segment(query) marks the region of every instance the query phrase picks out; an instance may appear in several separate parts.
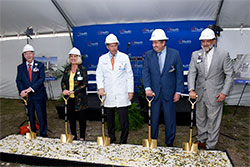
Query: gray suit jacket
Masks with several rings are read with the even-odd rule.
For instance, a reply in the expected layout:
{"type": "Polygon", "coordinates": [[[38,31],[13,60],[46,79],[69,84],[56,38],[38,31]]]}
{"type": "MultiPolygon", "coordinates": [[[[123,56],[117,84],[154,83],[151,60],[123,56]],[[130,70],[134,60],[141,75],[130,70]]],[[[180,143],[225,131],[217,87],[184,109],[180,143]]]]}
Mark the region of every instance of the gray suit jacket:
{"type": "Polygon", "coordinates": [[[220,92],[224,94],[228,95],[231,87],[233,83],[233,77],[232,79],[233,70],[231,60],[228,52],[222,50],[217,48],[214,48],[214,53],[209,70],[206,77],[205,74],[204,62],[202,61],[204,52],[202,49],[197,51],[193,51],[191,59],[189,66],[188,81],[188,86],[189,90],[191,89],[195,90],[198,96],[198,101],[201,99],[203,94],[204,90],[207,90],[208,97],[211,104],[213,105],[217,105],[221,103],[217,102],[217,98],[216,97],[220,92]]]}

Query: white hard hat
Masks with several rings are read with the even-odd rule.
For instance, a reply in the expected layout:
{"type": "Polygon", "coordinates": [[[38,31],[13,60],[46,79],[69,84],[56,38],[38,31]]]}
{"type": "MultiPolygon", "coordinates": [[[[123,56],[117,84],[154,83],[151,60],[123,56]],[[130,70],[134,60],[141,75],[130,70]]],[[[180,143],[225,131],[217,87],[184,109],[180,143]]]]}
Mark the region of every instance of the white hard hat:
{"type": "Polygon", "coordinates": [[[209,28],[207,28],[203,30],[199,38],[199,40],[210,40],[215,38],[215,34],[213,30],[209,28]]]}
{"type": "Polygon", "coordinates": [[[118,43],[119,43],[119,42],[117,38],[114,34],[110,34],[106,37],[105,42],[105,44],[118,43]]]}
{"type": "Polygon", "coordinates": [[[168,40],[169,39],[166,35],[164,31],[161,29],[155,29],[152,33],[150,40],[150,41],[157,40],[168,40]]]}
{"type": "Polygon", "coordinates": [[[71,55],[69,54],[74,54],[80,56],[81,56],[80,50],[74,47],[69,51],[69,53],[67,54],[71,55]]]}
{"type": "Polygon", "coordinates": [[[34,49],[31,45],[27,44],[26,44],[23,49],[23,53],[29,51],[35,52],[34,51],[34,49]]]}

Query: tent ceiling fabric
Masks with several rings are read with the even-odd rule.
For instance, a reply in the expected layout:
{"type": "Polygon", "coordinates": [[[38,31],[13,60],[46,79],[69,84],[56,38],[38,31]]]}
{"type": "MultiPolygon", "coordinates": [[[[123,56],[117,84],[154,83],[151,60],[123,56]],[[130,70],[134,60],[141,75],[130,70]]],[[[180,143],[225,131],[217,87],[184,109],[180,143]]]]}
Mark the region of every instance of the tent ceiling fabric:
{"type": "Polygon", "coordinates": [[[187,20],[215,20],[220,0],[213,0],[213,4],[210,1],[204,0],[151,0],[99,0],[83,1],[75,0],[71,1],[65,0],[60,0],[61,6],[67,15],[68,14],[71,18],[73,23],[77,26],[85,25],[102,24],[117,23],[140,22],[170,21],[187,20]]]}
{"type": "MultiPolygon", "coordinates": [[[[73,24],[76,26],[103,24],[125,23],[142,22],[171,21],[188,20],[215,20],[222,0],[143,0],[82,0],[55,0],[60,6],[73,24]]],[[[32,26],[35,33],[55,32],[68,31],[67,24],[63,17],[54,5],[51,0],[0,0],[1,15],[0,34],[2,36],[21,34],[23,34],[27,27],[32,26]]],[[[224,0],[219,19],[219,25],[223,27],[239,27],[243,23],[244,27],[250,27],[249,15],[250,7],[250,0],[224,0]]]]}
{"type": "Polygon", "coordinates": [[[243,23],[243,27],[250,27],[250,0],[224,0],[220,15],[219,14],[218,24],[222,27],[235,28],[239,28],[243,23]]]}
{"type": "Polygon", "coordinates": [[[67,25],[64,19],[50,0],[0,0],[1,12],[1,16],[0,35],[10,35],[23,34],[28,26],[32,26],[35,32],[43,33],[46,32],[54,32],[67,31],[67,25]]]}

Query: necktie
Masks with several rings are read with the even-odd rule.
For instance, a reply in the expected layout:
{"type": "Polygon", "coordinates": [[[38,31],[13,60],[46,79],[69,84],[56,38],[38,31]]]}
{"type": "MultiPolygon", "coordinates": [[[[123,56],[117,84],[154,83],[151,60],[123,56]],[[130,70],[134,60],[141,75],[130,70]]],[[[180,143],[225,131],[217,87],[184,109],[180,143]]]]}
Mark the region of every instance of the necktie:
{"type": "Polygon", "coordinates": [[[158,54],[158,58],[160,70],[161,73],[162,71],[162,58],[161,57],[162,53],[160,51],[158,54]]]}
{"type": "Polygon", "coordinates": [[[112,66],[112,70],[114,70],[114,56],[112,56],[111,61],[112,66]]]}
{"type": "Polygon", "coordinates": [[[29,67],[28,70],[30,80],[32,83],[32,73],[31,64],[28,64],[29,67]]]}

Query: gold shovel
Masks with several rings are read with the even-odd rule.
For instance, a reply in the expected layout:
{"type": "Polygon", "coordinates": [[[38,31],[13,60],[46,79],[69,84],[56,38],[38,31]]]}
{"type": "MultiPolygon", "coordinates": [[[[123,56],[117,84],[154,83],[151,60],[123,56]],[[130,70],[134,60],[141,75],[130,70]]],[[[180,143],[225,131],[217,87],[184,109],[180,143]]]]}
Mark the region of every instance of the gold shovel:
{"type": "Polygon", "coordinates": [[[28,99],[28,94],[24,97],[22,97],[23,102],[24,100],[25,107],[25,111],[27,115],[28,119],[28,125],[30,133],[26,133],[26,138],[32,140],[32,139],[36,139],[36,133],[32,131],[30,123],[30,119],[29,118],[27,105],[28,99]]]}
{"type": "Polygon", "coordinates": [[[193,125],[193,121],[194,105],[196,104],[198,97],[197,95],[196,98],[194,102],[193,103],[191,99],[190,98],[190,96],[188,100],[190,101],[191,105],[191,120],[190,131],[189,138],[189,142],[184,142],[182,145],[184,151],[198,152],[198,144],[192,143],[192,135],[193,125]]]}
{"type": "Polygon", "coordinates": [[[106,95],[104,95],[104,99],[103,100],[99,94],[98,97],[100,99],[101,103],[102,119],[102,136],[97,137],[97,145],[105,146],[109,146],[110,144],[110,137],[106,137],[104,133],[106,132],[104,132],[105,128],[104,123],[105,123],[104,118],[104,102],[106,98],[106,95]]]}
{"type": "Polygon", "coordinates": [[[68,126],[67,111],[67,106],[68,106],[67,102],[69,98],[69,95],[66,99],[64,96],[64,95],[62,96],[65,102],[65,134],[61,134],[61,135],[60,139],[61,143],[71,143],[73,142],[73,138],[74,136],[68,133],[68,126]]]}
{"type": "Polygon", "coordinates": [[[142,143],[143,147],[153,148],[157,148],[157,141],[156,139],[152,139],[151,136],[151,102],[152,102],[154,98],[153,96],[150,101],[147,97],[146,95],[146,100],[148,101],[148,105],[149,109],[148,112],[149,116],[148,127],[148,139],[143,139],[142,143]]]}

